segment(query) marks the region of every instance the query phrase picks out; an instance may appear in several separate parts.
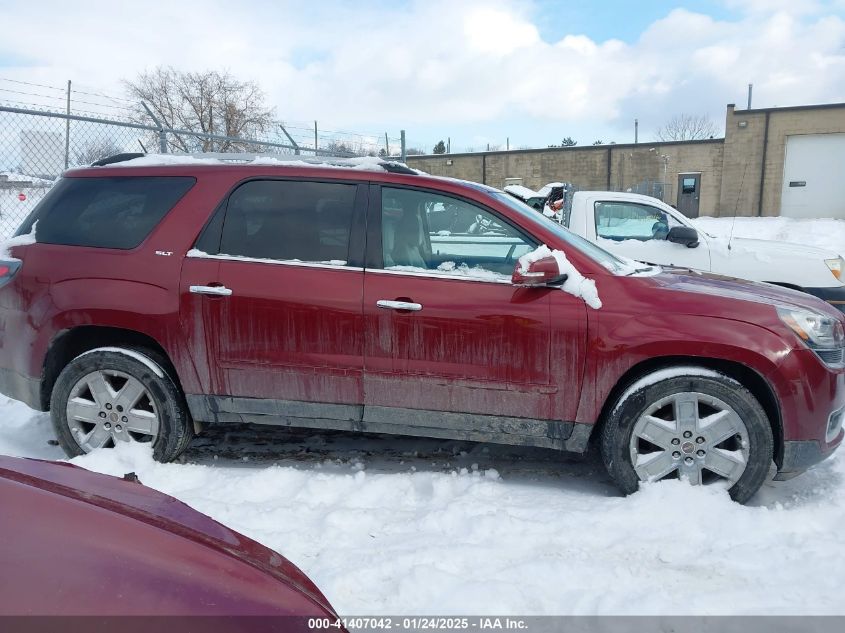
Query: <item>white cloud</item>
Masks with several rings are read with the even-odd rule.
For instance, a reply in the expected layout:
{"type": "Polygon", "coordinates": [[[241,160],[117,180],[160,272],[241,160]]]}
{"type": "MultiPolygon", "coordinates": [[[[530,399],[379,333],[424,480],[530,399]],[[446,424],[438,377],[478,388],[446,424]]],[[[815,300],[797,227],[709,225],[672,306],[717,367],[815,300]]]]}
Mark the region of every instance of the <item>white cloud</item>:
{"type": "Polygon", "coordinates": [[[137,7],[100,0],[70,4],[55,2],[6,2],[3,22],[28,27],[4,30],[0,55],[33,61],[26,67],[0,66],[0,76],[61,85],[67,78],[112,92],[121,89],[118,82],[161,63],[187,69],[220,68],[261,83],[282,119],[326,119],[338,125],[382,128],[439,124],[452,126],[531,118],[569,127],[614,126],[638,116],[643,130],[653,129],[678,112],[707,113],[720,121],[727,101],[743,102],[747,82],[755,84],[755,107],[845,100],[845,21],[826,12],[831,5],[761,0],[726,0],[741,13],[731,22],[680,9],[655,22],[632,44],[616,40],[599,41],[561,31],[555,41],[544,41],[531,18],[531,5],[517,0],[419,1],[410,4],[320,3],[297,2],[283,6],[267,2],[241,3],[235,12],[229,3],[209,1],[149,2],[137,7]]]}

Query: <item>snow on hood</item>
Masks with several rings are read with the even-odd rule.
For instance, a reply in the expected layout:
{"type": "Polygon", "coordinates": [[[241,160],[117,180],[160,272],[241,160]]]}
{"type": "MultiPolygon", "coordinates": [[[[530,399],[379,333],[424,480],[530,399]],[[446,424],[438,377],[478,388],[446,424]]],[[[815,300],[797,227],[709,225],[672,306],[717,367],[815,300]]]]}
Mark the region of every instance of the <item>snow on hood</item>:
{"type": "Polygon", "coordinates": [[[561,274],[567,275],[567,279],[561,287],[563,291],[580,298],[590,307],[597,310],[603,306],[598,294],[594,280],[585,278],[566,257],[565,253],[559,250],[550,250],[544,243],[536,249],[522,256],[518,259],[521,272],[526,273],[530,264],[546,257],[553,257],[557,262],[561,274]]]}
{"type": "MultiPolygon", "coordinates": [[[[793,256],[803,256],[809,258],[832,259],[840,256],[835,252],[814,246],[789,242],[764,239],[759,239],[740,237],[733,237],[730,242],[731,249],[742,248],[750,252],[758,253],[764,256],[775,256],[788,253],[793,256]]],[[[723,238],[714,238],[714,241],[718,240],[719,245],[727,247],[727,240],[723,238]]]]}

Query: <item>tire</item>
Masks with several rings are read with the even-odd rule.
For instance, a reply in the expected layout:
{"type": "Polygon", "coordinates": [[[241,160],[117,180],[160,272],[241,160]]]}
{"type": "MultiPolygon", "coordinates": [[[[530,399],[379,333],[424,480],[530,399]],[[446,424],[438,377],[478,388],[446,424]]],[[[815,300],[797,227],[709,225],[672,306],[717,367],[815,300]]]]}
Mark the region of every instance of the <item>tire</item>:
{"type": "Polygon", "coordinates": [[[152,444],[154,458],[162,463],[174,460],[186,449],[193,436],[193,426],[180,388],[155,354],[139,349],[107,347],[94,350],[78,356],[67,365],[58,376],[51,395],[51,417],[58,441],[69,457],[81,455],[100,447],[111,447],[122,441],[152,444]]]}
{"type": "Polygon", "coordinates": [[[773,458],[773,433],[768,417],[755,397],[736,380],[712,370],[695,367],[680,367],[657,371],[642,377],[625,390],[609,413],[601,435],[601,454],[609,474],[623,493],[630,494],[636,491],[642,481],[654,481],[666,478],[687,478],[693,484],[721,483],[729,486],[730,497],[741,504],[747,502],[766,481],[773,458]]]}

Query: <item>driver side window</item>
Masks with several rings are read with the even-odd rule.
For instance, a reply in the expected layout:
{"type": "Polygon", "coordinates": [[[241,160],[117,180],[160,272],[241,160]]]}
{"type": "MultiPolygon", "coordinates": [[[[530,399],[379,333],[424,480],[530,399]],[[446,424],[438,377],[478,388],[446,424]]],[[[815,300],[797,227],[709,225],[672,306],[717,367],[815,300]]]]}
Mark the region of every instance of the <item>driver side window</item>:
{"type": "Polygon", "coordinates": [[[595,221],[597,237],[617,241],[631,240],[647,241],[652,239],[666,240],[670,228],[680,225],[664,211],[649,205],[613,201],[595,202],[595,221]]]}
{"type": "Polygon", "coordinates": [[[424,270],[433,274],[445,274],[496,279],[500,276],[509,278],[519,257],[535,249],[537,245],[512,226],[485,209],[459,199],[423,191],[382,187],[382,244],[384,267],[389,270],[424,270]]]}

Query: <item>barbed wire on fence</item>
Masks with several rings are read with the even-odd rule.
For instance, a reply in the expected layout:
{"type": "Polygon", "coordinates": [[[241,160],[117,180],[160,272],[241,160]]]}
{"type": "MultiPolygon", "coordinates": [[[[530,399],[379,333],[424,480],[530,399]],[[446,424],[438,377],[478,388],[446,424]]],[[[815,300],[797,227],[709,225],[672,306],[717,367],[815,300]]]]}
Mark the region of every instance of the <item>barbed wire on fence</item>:
{"type": "MultiPolygon", "coordinates": [[[[0,105],[108,119],[120,122],[141,122],[154,125],[141,103],[123,96],[111,94],[107,91],[84,84],[70,82],[67,86],[58,86],[25,80],[0,77],[0,105]]],[[[397,157],[401,155],[401,138],[379,133],[325,128],[314,122],[280,120],[274,123],[270,131],[262,135],[262,140],[277,144],[292,144],[304,152],[314,154],[315,149],[334,154],[354,156],[365,155],[397,157]]],[[[216,146],[212,143],[188,144],[174,142],[171,138],[170,151],[221,151],[229,148],[216,146]]]]}
{"type": "Polygon", "coordinates": [[[404,158],[402,137],[353,134],[343,137],[317,133],[317,146],[313,145],[314,137],[298,139],[279,123],[260,139],[227,136],[161,126],[157,121],[145,121],[141,115],[126,118],[106,117],[100,112],[75,108],[70,115],[46,104],[14,103],[0,92],[0,239],[10,236],[65,169],[88,165],[108,156],[129,152],[150,153],[169,152],[176,148],[184,152],[220,152],[281,155],[346,156],[378,155],[404,158]]]}

